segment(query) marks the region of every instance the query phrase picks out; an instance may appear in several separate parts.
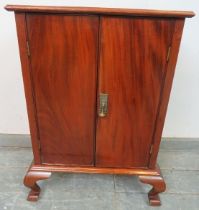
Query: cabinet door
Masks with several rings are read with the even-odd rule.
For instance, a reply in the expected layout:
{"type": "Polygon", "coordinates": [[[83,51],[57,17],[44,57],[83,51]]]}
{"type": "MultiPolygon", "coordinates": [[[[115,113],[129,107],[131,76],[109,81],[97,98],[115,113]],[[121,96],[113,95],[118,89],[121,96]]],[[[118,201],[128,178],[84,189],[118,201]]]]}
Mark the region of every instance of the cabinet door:
{"type": "Polygon", "coordinates": [[[166,70],[167,56],[168,51],[171,41],[174,28],[174,21],[170,19],[144,18],[101,17],[100,38],[101,36],[100,49],[99,80],[98,97],[100,93],[108,93],[108,112],[106,117],[98,117],[96,145],[96,165],[102,167],[147,167],[149,161],[151,145],[155,128],[156,117],[160,100],[161,91],[164,81],[164,75],[166,70]]]}
{"type": "Polygon", "coordinates": [[[96,110],[96,65],[98,34],[98,22],[99,18],[96,16],[77,16],[59,14],[55,15],[51,14],[47,15],[41,14],[30,14],[26,16],[30,53],[31,73],[34,92],[34,96],[36,108],[36,116],[38,125],[40,146],[41,146],[41,155],[42,163],[53,164],[80,165],[92,165],[94,158],[95,122],[96,110]]]}

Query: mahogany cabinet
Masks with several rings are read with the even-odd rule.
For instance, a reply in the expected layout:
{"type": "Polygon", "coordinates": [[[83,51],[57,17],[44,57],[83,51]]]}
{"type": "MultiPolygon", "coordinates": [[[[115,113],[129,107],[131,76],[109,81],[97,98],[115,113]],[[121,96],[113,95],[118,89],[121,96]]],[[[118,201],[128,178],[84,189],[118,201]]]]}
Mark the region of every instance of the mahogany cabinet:
{"type": "Polygon", "coordinates": [[[5,9],[16,12],[15,13],[24,84],[31,135],[34,159],[24,179],[24,184],[31,189],[28,200],[37,201],[40,189],[36,181],[48,178],[54,172],[101,173],[138,175],[141,182],[152,185],[152,189],[149,193],[149,200],[151,205],[160,205],[158,193],[163,192],[166,186],[156,162],[170,92],[185,18],[194,16],[194,12],[184,11],[170,11],[94,8],[56,7],[7,5],[5,9]]]}

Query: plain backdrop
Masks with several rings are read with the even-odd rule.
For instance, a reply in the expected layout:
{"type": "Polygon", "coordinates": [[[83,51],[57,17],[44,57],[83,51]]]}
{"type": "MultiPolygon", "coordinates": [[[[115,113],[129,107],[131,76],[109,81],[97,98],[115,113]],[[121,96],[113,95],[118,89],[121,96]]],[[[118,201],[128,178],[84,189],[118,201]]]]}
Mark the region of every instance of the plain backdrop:
{"type": "Polygon", "coordinates": [[[192,10],[197,14],[194,18],[186,20],[177,66],[167,114],[163,135],[165,137],[199,137],[199,0],[174,0],[170,1],[162,0],[155,0],[151,1],[147,0],[80,0],[63,1],[59,0],[54,1],[46,0],[38,1],[40,0],[9,0],[1,0],[0,3],[0,133],[17,134],[28,134],[29,131],[24,92],[23,91],[23,87],[19,54],[14,15],[12,12],[8,12],[4,10],[4,5],[9,4],[50,5],[79,6],[110,7],[129,8],[157,9],[186,10],[192,10]]]}

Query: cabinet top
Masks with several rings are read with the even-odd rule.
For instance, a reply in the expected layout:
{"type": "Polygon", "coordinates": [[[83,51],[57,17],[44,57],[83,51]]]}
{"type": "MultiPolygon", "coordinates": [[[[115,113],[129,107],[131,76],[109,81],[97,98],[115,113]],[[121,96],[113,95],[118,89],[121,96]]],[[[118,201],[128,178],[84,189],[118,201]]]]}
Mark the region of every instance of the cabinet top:
{"type": "Polygon", "coordinates": [[[114,8],[107,8],[87,7],[74,7],[54,6],[40,6],[20,5],[7,5],[6,4],[5,9],[9,11],[21,12],[25,12],[52,13],[60,13],[81,14],[89,14],[110,15],[118,15],[135,16],[139,16],[160,17],[173,17],[180,18],[191,17],[195,16],[194,12],[190,11],[182,11],[162,10],[158,10],[138,9],[134,9],[114,8]]]}

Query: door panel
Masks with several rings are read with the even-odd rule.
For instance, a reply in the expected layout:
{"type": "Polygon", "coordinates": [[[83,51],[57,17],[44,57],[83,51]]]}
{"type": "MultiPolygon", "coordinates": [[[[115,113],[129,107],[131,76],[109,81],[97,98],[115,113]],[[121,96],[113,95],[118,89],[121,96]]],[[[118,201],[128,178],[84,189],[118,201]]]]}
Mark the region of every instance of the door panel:
{"type": "Polygon", "coordinates": [[[34,95],[36,106],[39,131],[39,137],[41,146],[42,162],[44,163],[74,165],[93,165],[94,156],[95,125],[96,107],[96,75],[98,36],[98,16],[50,15],[37,15],[31,14],[27,16],[27,24],[31,55],[31,71],[34,89],[34,95]]]}
{"type": "Polygon", "coordinates": [[[97,127],[96,150],[96,165],[102,167],[147,167],[150,154],[150,147],[153,135],[154,127],[160,96],[161,88],[163,81],[166,63],[168,49],[171,42],[174,26],[174,21],[164,19],[108,17],[101,17],[100,37],[101,37],[99,73],[99,81],[98,94],[103,93],[108,93],[108,113],[106,117],[98,117],[97,127]]]}

